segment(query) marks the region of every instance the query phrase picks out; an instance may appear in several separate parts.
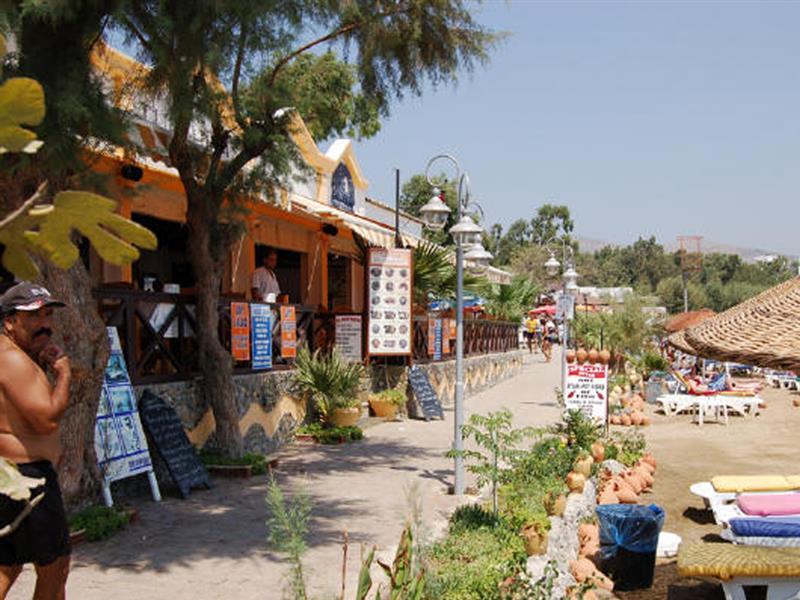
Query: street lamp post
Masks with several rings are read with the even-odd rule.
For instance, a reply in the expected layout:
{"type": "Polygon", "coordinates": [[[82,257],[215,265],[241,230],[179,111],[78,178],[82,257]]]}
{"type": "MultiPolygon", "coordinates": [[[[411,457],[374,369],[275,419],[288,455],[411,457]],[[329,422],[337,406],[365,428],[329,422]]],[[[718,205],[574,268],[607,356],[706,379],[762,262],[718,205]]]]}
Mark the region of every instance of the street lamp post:
{"type": "Polygon", "coordinates": [[[464,367],[463,330],[464,297],[463,282],[464,259],[468,260],[475,271],[482,271],[488,264],[493,256],[482,247],[481,240],[483,230],[470,215],[471,208],[482,213],[480,206],[469,199],[469,178],[466,172],[462,171],[456,158],[449,154],[441,154],[435,156],[428,161],[425,172],[426,179],[433,188],[433,197],[419,209],[425,225],[431,230],[443,230],[451,210],[442,200],[441,194],[431,179],[430,172],[432,165],[439,160],[446,160],[455,167],[457,186],[457,223],[449,230],[456,244],[456,269],[457,273],[456,308],[456,371],[453,450],[455,450],[454,469],[454,494],[459,495],[464,494],[464,485],[463,440],[462,429],[464,422],[464,367]]]}
{"type": "MultiPolygon", "coordinates": [[[[554,237],[543,244],[549,253],[549,258],[544,264],[547,273],[552,277],[557,275],[562,264],[556,258],[554,252],[549,245],[560,240],[562,247],[562,261],[565,267],[562,277],[563,283],[562,294],[565,299],[576,294],[578,290],[577,282],[578,274],[573,267],[574,255],[574,250],[564,237],[558,239],[554,237]]],[[[570,313],[562,302],[563,311],[563,333],[561,359],[561,386],[562,394],[567,393],[565,388],[567,376],[566,355],[569,338],[569,331],[570,313]]]]}

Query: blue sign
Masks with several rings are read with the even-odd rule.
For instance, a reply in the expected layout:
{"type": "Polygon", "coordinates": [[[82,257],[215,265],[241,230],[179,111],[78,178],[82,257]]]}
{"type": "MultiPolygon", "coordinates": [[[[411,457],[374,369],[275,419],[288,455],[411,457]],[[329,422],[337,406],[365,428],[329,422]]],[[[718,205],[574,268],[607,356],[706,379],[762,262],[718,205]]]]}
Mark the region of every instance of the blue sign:
{"type": "Polygon", "coordinates": [[[340,163],[337,167],[332,176],[331,191],[331,203],[334,207],[351,212],[353,212],[355,203],[355,190],[351,175],[344,163],[340,163]]]}
{"type": "Polygon", "coordinates": [[[433,358],[436,362],[442,359],[442,347],[443,325],[442,319],[436,319],[435,324],[435,337],[434,354],[433,358]]]}
{"type": "Polygon", "coordinates": [[[265,304],[251,304],[250,308],[251,322],[252,350],[252,355],[251,368],[254,370],[263,370],[272,368],[272,313],[270,307],[265,304]]]}

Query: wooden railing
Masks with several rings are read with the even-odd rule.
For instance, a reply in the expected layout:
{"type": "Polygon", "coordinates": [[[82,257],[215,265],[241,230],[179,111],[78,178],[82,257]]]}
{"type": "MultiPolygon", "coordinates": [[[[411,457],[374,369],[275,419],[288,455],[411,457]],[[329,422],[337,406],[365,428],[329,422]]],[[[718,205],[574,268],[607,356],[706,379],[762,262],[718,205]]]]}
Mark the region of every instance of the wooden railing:
{"type": "MultiPolygon", "coordinates": [[[[519,324],[513,322],[478,319],[464,319],[464,355],[468,356],[509,351],[519,349],[519,324]]],[[[428,328],[429,316],[414,316],[414,325],[413,356],[415,362],[430,362],[435,358],[429,354],[428,328]]],[[[453,358],[455,354],[455,339],[449,343],[449,352],[442,352],[442,360],[453,358]]]]}
{"type": "MultiPolygon", "coordinates": [[[[106,325],[117,327],[132,383],[139,384],[184,380],[198,375],[197,342],[194,333],[198,327],[194,313],[195,295],[145,292],[136,290],[103,288],[95,290],[94,295],[98,302],[100,313],[106,325]]],[[[296,305],[297,331],[298,345],[308,342],[314,348],[314,311],[308,307],[296,305]]],[[[219,303],[219,337],[225,347],[230,350],[231,329],[230,301],[240,301],[236,298],[222,298],[219,303]]],[[[277,369],[289,363],[280,360],[278,325],[273,327],[273,361],[277,369]]],[[[237,362],[234,369],[237,374],[252,372],[248,362],[237,362]]],[[[276,305],[274,314],[279,315],[276,305]]]]}

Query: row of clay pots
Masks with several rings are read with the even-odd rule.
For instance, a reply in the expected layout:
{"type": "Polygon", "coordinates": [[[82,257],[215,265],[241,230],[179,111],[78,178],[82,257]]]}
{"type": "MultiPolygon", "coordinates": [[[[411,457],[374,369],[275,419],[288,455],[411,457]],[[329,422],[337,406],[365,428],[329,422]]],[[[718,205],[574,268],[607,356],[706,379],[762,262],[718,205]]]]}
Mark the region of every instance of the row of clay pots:
{"type": "Polygon", "coordinates": [[[600,543],[599,528],[596,523],[584,523],[578,526],[578,534],[580,547],[578,560],[570,561],[570,570],[579,586],[568,596],[583,599],[599,597],[596,593],[591,590],[579,591],[588,584],[599,590],[613,591],[614,582],[597,568],[597,562],[599,558],[600,543]]]}
{"type": "Polygon", "coordinates": [[[610,417],[610,423],[614,425],[631,426],[650,426],[651,420],[649,416],[637,410],[634,410],[629,413],[615,414],[610,417]]]}
{"type": "Polygon", "coordinates": [[[591,349],[587,351],[583,348],[579,348],[577,351],[570,349],[566,351],[566,361],[569,363],[577,362],[579,364],[583,364],[588,361],[591,364],[599,363],[604,364],[609,364],[611,357],[609,350],[603,350],[591,349]]]}
{"type": "Polygon", "coordinates": [[[615,475],[607,470],[602,474],[597,497],[598,504],[638,504],[640,494],[652,488],[656,467],[655,459],[649,454],[645,454],[633,467],[615,475]]]}

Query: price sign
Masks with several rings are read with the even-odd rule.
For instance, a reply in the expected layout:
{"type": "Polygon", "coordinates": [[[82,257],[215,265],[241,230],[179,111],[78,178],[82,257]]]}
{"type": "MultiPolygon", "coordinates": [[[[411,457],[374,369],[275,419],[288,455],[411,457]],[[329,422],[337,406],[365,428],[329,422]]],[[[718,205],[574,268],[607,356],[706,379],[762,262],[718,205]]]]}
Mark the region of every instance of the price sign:
{"type": "Polygon", "coordinates": [[[352,362],[361,362],[362,358],[362,319],[361,315],[337,315],[335,318],[335,345],[342,357],[346,360],[352,362]]]}
{"type": "Polygon", "coordinates": [[[249,304],[244,302],[231,302],[231,353],[235,360],[240,361],[250,361],[250,319],[249,304]]]}
{"type": "Polygon", "coordinates": [[[280,306],[280,313],[281,337],[281,356],[285,358],[292,358],[296,357],[297,349],[296,319],[295,306],[280,306]]]}
{"type": "Polygon", "coordinates": [[[369,313],[368,342],[368,352],[372,355],[407,355],[411,353],[412,337],[412,255],[409,249],[392,249],[370,248],[368,257],[367,274],[369,313]]]}
{"type": "Polygon", "coordinates": [[[607,402],[607,385],[608,381],[607,364],[567,364],[567,380],[565,386],[565,405],[568,410],[579,410],[583,412],[589,417],[599,421],[605,422],[607,418],[608,407],[607,402]]]}

